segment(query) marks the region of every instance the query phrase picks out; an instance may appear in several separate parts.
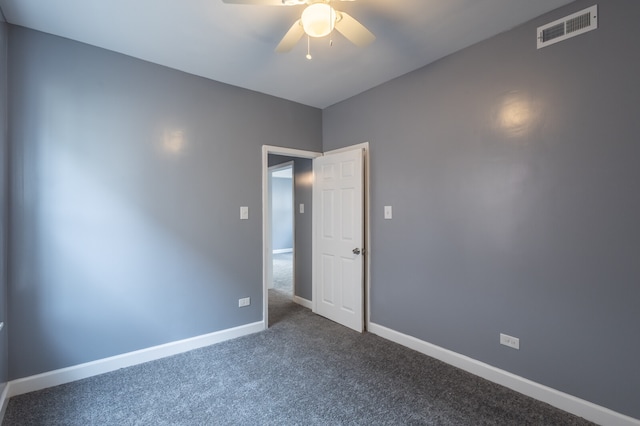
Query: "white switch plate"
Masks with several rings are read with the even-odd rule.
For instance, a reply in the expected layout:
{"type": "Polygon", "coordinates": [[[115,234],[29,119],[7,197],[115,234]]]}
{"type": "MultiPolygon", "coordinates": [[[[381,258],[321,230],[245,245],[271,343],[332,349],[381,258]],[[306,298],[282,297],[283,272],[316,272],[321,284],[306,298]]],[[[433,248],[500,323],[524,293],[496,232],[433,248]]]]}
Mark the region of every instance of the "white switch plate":
{"type": "Polygon", "coordinates": [[[384,206],[384,219],[392,219],[392,206],[384,206]]]}
{"type": "Polygon", "coordinates": [[[500,344],[510,347],[514,349],[519,350],[519,338],[500,333],[500,344]]]}
{"type": "Polygon", "coordinates": [[[304,212],[304,205],[302,202],[299,206],[299,210],[300,214],[303,214],[304,212]]]}
{"type": "Polygon", "coordinates": [[[250,305],[250,297],[245,297],[247,298],[242,298],[238,300],[238,306],[241,307],[245,307],[250,305]]]}
{"type": "Polygon", "coordinates": [[[240,219],[243,220],[248,220],[249,216],[248,207],[244,206],[240,207],[240,219]]]}

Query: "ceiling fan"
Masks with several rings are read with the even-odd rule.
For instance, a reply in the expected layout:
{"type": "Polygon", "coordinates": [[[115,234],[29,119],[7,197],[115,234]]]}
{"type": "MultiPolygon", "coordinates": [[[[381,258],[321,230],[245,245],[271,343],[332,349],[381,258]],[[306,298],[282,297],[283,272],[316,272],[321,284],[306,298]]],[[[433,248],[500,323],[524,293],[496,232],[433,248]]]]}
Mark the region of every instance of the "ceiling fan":
{"type": "MultiPolygon", "coordinates": [[[[309,37],[317,38],[326,36],[332,33],[334,29],[341,33],[344,37],[357,46],[364,47],[375,40],[375,36],[359,22],[346,13],[334,9],[331,4],[333,0],[223,0],[224,3],[237,4],[279,6],[307,5],[301,14],[301,18],[296,21],[282,39],[274,51],[281,53],[289,52],[305,34],[309,37]]],[[[353,0],[337,0],[341,1],[355,1],[353,0]]],[[[306,58],[311,59],[310,53],[306,58]]]]}

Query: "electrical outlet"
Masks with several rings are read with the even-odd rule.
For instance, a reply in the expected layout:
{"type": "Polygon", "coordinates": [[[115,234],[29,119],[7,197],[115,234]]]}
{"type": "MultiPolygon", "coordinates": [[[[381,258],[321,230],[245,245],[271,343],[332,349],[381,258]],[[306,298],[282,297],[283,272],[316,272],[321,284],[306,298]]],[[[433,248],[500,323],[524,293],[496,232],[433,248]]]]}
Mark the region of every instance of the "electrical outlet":
{"type": "Polygon", "coordinates": [[[500,333],[500,344],[510,347],[514,349],[519,350],[519,338],[500,333]]]}
{"type": "Polygon", "coordinates": [[[238,306],[241,307],[245,307],[250,305],[250,297],[245,297],[247,298],[242,298],[238,300],[238,306]]]}

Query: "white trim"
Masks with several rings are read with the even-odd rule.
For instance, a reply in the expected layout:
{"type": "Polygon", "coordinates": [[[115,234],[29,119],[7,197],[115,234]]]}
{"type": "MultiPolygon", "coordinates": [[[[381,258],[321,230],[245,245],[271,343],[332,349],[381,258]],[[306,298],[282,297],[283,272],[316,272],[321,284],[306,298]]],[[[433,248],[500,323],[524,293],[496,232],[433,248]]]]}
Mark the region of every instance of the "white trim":
{"type": "Polygon", "coordinates": [[[274,254],[278,254],[291,253],[293,252],[293,248],[286,248],[284,249],[276,249],[272,250],[273,255],[274,254]]]}
{"type": "Polygon", "coordinates": [[[466,356],[371,322],[368,328],[370,332],[384,338],[412,349],[483,378],[514,390],[525,395],[546,403],[565,411],[599,424],[611,426],[640,426],[640,420],[625,415],[530,380],[466,356]]]}
{"type": "MultiPolygon", "coordinates": [[[[275,172],[282,170],[288,169],[292,169],[292,173],[293,171],[294,162],[295,161],[291,160],[289,161],[271,166],[269,166],[269,173],[272,174],[275,172]]],[[[291,177],[286,177],[289,179],[293,179],[293,173],[291,177]]]]}
{"type": "Polygon", "coordinates": [[[294,295],[293,300],[296,303],[302,306],[311,310],[313,309],[313,303],[307,299],[297,296],[294,295]]]}
{"type": "Polygon", "coordinates": [[[11,397],[63,384],[147,362],[174,355],[257,332],[264,330],[264,325],[262,321],[253,323],[165,344],[81,364],[11,381],[8,384],[8,396],[11,397]]]}
{"type": "Polygon", "coordinates": [[[5,383],[5,385],[1,395],[0,396],[0,424],[2,424],[5,415],[9,400],[9,383],[5,383]]]}
{"type": "Polygon", "coordinates": [[[314,151],[310,151],[276,146],[268,145],[263,145],[262,148],[263,153],[277,155],[293,157],[298,158],[308,158],[310,159],[322,156],[322,153],[314,151]]]}

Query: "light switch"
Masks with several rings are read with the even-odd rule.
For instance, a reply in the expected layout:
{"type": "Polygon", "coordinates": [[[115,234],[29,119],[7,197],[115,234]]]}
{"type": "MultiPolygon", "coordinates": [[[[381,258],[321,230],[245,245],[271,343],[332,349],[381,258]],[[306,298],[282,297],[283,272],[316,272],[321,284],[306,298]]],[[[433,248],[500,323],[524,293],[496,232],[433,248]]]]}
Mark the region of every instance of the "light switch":
{"type": "Polygon", "coordinates": [[[384,219],[392,219],[392,206],[384,206],[384,219]]]}
{"type": "Polygon", "coordinates": [[[244,206],[240,207],[240,219],[243,220],[248,220],[249,216],[248,208],[247,206],[244,206]]]}
{"type": "Polygon", "coordinates": [[[299,206],[299,211],[302,215],[304,212],[304,204],[301,203],[299,206]]]}

